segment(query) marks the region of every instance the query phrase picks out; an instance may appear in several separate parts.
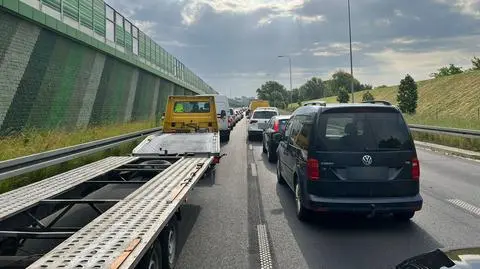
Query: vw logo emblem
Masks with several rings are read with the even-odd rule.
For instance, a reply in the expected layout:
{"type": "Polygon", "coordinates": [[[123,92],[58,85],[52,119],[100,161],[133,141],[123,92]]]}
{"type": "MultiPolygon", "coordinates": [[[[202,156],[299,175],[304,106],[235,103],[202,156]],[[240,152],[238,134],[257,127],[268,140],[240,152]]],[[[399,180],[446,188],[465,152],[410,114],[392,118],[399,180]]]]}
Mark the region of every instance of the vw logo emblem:
{"type": "Polygon", "coordinates": [[[371,156],[369,155],[365,155],[362,157],[362,161],[364,165],[368,166],[372,164],[372,160],[373,161],[371,156]]]}

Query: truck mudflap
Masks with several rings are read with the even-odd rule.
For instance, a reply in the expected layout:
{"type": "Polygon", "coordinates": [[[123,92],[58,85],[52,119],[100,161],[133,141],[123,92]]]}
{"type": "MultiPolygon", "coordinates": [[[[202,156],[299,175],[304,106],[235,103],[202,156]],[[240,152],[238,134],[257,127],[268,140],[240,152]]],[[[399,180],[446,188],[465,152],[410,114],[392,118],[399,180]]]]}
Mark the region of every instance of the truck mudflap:
{"type": "Polygon", "coordinates": [[[188,193],[210,166],[215,157],[184,157],[151,179],[141,187],[116,204],[31,265],[27,268],[134,268],[156,240],[162,230],[176,212],[188,193]]]}
{"type": "Polygon", "coordinates": [[[203,154],[214,156],[220,156],[220,139],[219,132],[214,132],[212,133],[161,133],[149,136],[138,145],[131,153],[135,156],[155,155],[153,156],[170,155],[203,154]]]}

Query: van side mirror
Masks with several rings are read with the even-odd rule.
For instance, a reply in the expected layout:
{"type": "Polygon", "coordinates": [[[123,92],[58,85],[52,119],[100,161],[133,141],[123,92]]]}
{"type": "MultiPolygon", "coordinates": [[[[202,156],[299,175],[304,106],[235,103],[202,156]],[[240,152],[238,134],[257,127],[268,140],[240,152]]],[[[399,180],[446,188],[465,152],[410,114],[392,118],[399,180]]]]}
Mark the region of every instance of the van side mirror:
{"type": "Polygon", "coordinates": [[[221,118],[225,118],[226,116],[226,112],[227,111],[223,110],[221,112],[221,118]]]}

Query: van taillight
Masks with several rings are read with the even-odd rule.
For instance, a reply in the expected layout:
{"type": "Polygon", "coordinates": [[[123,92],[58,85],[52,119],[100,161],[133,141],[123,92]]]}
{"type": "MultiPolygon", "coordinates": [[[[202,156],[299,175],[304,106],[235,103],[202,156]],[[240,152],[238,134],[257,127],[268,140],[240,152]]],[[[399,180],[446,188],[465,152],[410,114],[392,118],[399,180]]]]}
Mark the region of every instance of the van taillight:
{"type": "Polygon", "coordinates": [[[320,178],[319,167],[319,163],[317,159],[313,159],[309,158],[307,161],[307,176],[309,180],[319,180],[320,178]]]}
{"type": "Polygon", "coordinates": [[[274,123],[273,130],[276,132],[280,131],[279,130],[279,121],[275,121],[274,123]]]}
{"type": "Polygon", "coordinates": [[[418,160],[415,156],[411,161],[411,166],[412,164],[411,171],[412,179],[417,180],[419,180],[420,174],[420,165],[418,160]]]}

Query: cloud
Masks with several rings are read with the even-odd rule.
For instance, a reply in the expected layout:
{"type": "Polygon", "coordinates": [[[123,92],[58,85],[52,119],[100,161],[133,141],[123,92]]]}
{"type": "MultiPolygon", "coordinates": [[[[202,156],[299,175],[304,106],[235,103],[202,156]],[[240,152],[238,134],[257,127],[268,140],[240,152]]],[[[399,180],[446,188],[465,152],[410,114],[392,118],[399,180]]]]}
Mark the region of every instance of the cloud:
{"type": "Polygon", "coordinates": [[[412,74],[416,76],[416,79],[426,79],[430,73],[434,72],[436,69],[449,63],[464,66],[468,64],[471,58],[471,53],[460,49],[439,50],[424,52],[404,52],[389,48],[378,52],[365,53],[365,55],[371,57],[377,62],[377,66],[376,70],[383,70],[382,73],[393,73],[399,76],[407,74],[412,74]]]}
{"type": "Polygon", "coordinates": [[[272,14],[261,20],[266,24],[270,20],[277,17],[282,17],[282,15],[278,15],[286,12],[286,14],[304,5],[304,0],[253,0],[249,1],[241,0],[182,0],[182,2],[186,3],[181,13],[183,20],[182,22],[187,25],[190,25],[198,21],[199,17],[201,17],[202,13],[206,8],[210,8],[216,13],[225,13],[242,14],[251,13],[260,10],[271,10],[272,14]]]}
{"type": "Polygon", "coordinates": [[[392,44],[413,44],[418,42],[418,40],[416,39],[405,37],[398,37],[400,38],[396,38],[391,41],[392,44]]]}
{"type": "Polygon", "coordinates": [[[397,9],[395,9],[394,12],[395,16],[399,17],[403,17],[404,16],[401,10],[397,9]]]}
{"type": "MultiPolygon", "coordinates": [[[[342,55],[347,54],[349,53],[350,49],[349,43],[332,43],[325,46],[318,46],[313,48],[307,49],[308,51],[313,52],[314,57],[315,56],[326,57],[338,56],[342,55]]],[[[352,51],[360,51],[365,48],[369,47],[369,45],[361,43],[362,42],[352,42],[352,51]]],[[[314,45],[319,45],[320,43],[315,41],[314,45]]]]}
{"type": "Polygon", "coordinates": [[[156,31],[157,23],[158,22],[146,20],[141,20],[131,19],[133,20],[129,20],[143,32],[152,38],[155,38],[157,35],[156,31]]]}
{"type": "Polygon", "coordinates": [[[294,16],[294,19],[300,22],[307,23],[319,22],[323,22],[326,21],[325,16],[321,15],[311,16],[303,16],[298,15],[294,16]]]}
{"type": "Polygon", "coordinates": [[[434,0],[437,2],[451,6],[453,9],[458,11],[462,13],[463,14],[471,16],[475,18],[476,19],[480,19],[480,0],[434,0]]]}
{"type": "Polygon", "coordinates": [[[388,26],[392,23],[390,19],[386,18],[379,18],[381,19],[376,19],[374,22],[375,25],[380,27],[384,27],[388,26]]]}

